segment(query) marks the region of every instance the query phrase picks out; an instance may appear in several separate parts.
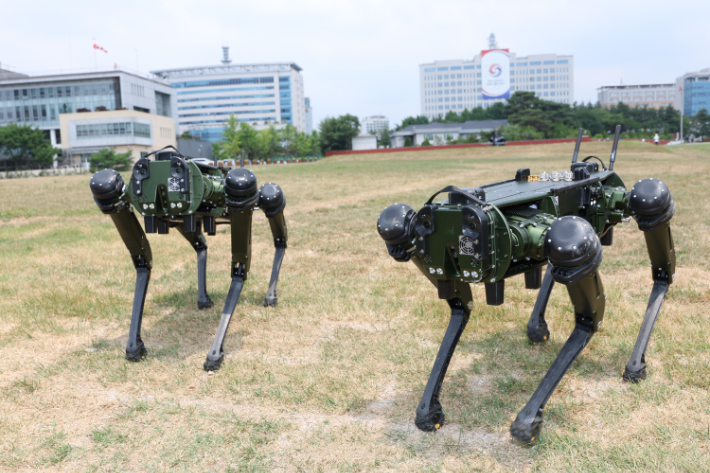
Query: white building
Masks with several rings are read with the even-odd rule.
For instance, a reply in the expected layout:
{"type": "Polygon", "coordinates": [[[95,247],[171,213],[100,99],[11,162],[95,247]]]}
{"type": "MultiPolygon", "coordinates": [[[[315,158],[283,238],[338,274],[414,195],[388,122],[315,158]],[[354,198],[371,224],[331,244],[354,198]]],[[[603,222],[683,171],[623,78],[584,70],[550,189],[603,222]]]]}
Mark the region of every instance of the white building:
{"type": "Polygon", "coordinates": [[[0,126],[13,122],[22,125],[32,125],[45,131],[53,146],[62,145],[63,137],[60,131],[60,114],[128,109],[154,115],[174,118],[176,106],[174,91],[166,80],[117,69],[112,71],[33,76],[0,70],[0,126]]]}
{"type": "Polygon", "coordinates": [[[300,132],[306,131],[306,109],[301,69],[297,64],[290,62],[250,64],[231,64],[228,55],[228,47],[223,47],[224,56],[221,65],[160,70],[153,73],[168,80],[175,90],[177,101],[177,119],[180,134],[187,131],[199,137],[213,142],[221,139],[224,125],[232,114],[239,121],[246,122],[258,129],[274,125],[292,124],[300,132]]]}
{"type": "MultiPolygon", "coordinates": [[[[459,113],[466,109],[489,106],[496,102],[504,102],[506,99],[484,99],[481,86],[481,53],[470,60],[442,60],[420,65],[419,69],[420,79],[420,106],[421,114],[431,119],[452,111],[459,113]]],[[[562,103],[574,104],[574,96],[573,55],[545,54],[518,56],[510,51],[509,55],[510,67],[510,94],[520,91],[534,91],[536,95],[542,99],[562,103]]]]}
{"type": "Polygon", "coordinates": [[[431,145],[444,145],[451,141],[461,139],[467,139],[473,136],[480,140],[482,132],[491,132],[496,131],[507,124],[507,120],[490,120],[486,121],[467,121],[463,123],[454,123],[444,124],[435,122],[424,125],[412,125],[395,132],[390,135],[392,148],[403,148],[408,137],[413,146],[421,146],[427,139],[431,145]]]}
{"type": "Polygon", "coordinates": [[[368,150],[377,149],[377,137],[374,135],[360,135],[352,138],[352,150],[368,150]]]}
{"type": "Polygon", "coordinates": [[[616,105],[620,103],[624,103],[629,106],[636,107],[662,108],[668,106],[675,106],[676,96],[676,89],[675,84],[670,83],[668,84],[623,85],[611,86],[604,86],[597,89],[598,95],[598,101],[601,106],[608,108],[612,105],[616,105]]]}
{"type": "Polygon", "coordinates": [[[361,120],[360,127],[360,135],[380,135],[382,131],[389,128],[389,121],[387,117],[383,115],[374,115],[376,116],[366,117],[361,120]]]}

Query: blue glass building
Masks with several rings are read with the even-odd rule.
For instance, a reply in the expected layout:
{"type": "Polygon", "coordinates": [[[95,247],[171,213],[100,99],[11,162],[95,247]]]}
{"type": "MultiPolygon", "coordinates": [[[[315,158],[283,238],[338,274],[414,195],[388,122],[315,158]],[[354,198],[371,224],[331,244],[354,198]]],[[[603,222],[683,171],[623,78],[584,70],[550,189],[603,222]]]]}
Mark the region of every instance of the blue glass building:
{"type": "Polygon", "coordinates": [[[187,132],[199,138],[213,142],[220,140],[226,123],[232,114],[239,121],[248,123],[258,130],[270,126],[282,127],[288,124],[295,126],[299,132],[306,131],[306,118],[301,69],[296,63],[232,64],[228,56],[228,48],[224,47],[224,57],[221,65],[152,71],[154,74],[169,81],[175,92],[177,100],[177,121],[180,134],[187,132]]]}

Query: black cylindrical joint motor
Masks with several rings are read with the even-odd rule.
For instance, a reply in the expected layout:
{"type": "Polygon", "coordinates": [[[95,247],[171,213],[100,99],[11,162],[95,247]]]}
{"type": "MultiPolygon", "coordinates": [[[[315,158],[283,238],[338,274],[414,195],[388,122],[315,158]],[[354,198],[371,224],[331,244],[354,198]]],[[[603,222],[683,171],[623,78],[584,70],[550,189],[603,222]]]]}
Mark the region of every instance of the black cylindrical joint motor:
{"type": "Polygon", "coordinates": [[[628,204],[633,216],[637,221],[639,229],[643,231],[651,261],[653,281],[664,280],[672,284],[675,273],[676,259],[673,240],[670,229],[670,221],[673,217],[675,208],[673,199],[666,184],[657,179],[648,178],[637,182],[632,188],[629,194],[628,204]]]}
{"type": "Polygon", "coordinates": [[[603,317],[605,305],[605,297],[602,284],[598,272],[598,268],[602,260],[602,248],[601,243],[592,226],[581,217],[566,216],[557,219],[553,222],[545,236],[545,252],[552,267],[552,276],[555,281],[566,286],[574,307],[576,322],[587,327],[594,333],[599,329],[603,317]]]}
{"type": "Polygon", "coordinates": [[[260,188],[258,206],[264,210],[266,216],[270,218],[282,211],[286,204],[286,201],[282,190],[276,183],[266,183],[260,188]]]}
{"type": "Polygon", "coordinates": [[[116,205],[118,198],[123,192],[124,182],[121,176],[117,171],[110,169],[105,169],[94,174],[90,181],[90,188],[94,197],[96,204],[104,214],[109,214],[116,211],[116,205]]]}
{"type": "Polygon", "coordinates": [[[395,260],[404,262],[410,260],[410,254],[409,250],[414,246],[412,242],[414,231],[413,223],[416,212],[409,206],[405,204],[397,203],[391,205],[384,209],[377,221],[377,229],[379,234],[385,242],[389,253],[395,260]]]}
{"type": "Polygon", "coordinates": [[[227,196],[227,204],[230,210],[242,211],[255,206],[259,197],[257,190],[257,180],[255,175],[252,171],[242,168],[237,168],[229,171],[224,182],[224,189],[227,196]]]}

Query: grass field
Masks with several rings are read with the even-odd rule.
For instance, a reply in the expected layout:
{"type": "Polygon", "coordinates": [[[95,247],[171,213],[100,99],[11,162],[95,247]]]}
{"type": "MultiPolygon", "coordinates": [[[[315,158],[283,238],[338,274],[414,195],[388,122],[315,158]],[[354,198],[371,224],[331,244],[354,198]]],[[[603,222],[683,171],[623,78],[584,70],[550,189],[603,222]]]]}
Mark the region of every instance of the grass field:
{"type": "MultiPolygon", "coordinates": [[[[124,361],[135,275],[129,256],[109,218],[98,211],[90,195],[87,176],[51,177],[0,181],[0,470],[116,471],[710,471],[710,146],[660,147],[636,142],[620,144],[616,168],[628,185],[646,176],[666,181],[677,201],[673,229],[678,259],[676,282],[669,292],[647,352],[649,379],[638,386],[621,383],[621,374],[633,347],[652,284],[643,237],[634,222],[617,226],[613,247],[605,247],[601,271],[608,299],[604,325],[573,366],[548,404],[542,436],[532,448],[512,443],[508,425],[529,398],[573,328],[572,308],[562,286],[554,288],[547,316],[553,336],[544,347],[527,342],[524,328],[537,293],[525,290],[521,276],[508,281],[504,306],[486,306],[482,287],[474,286],[475,307],[444,384],[441,399],[449,422],[437,434],[423,434],[413,426],[414,413],[448,322],[449,308],[412,264],[397,264],[389,257],[374,227],[378,214],[389,203],[405,202],[418,209],[431,194],[447,185],[472,186],[513,177],[517,168],[530,167],[533,173],[568,169],[573,144],[334,157],[312,164],[261,167],[254,169],[260,182],[277,181],[285,191],[290,239],[281,274],[278,307],[262,308],[273,256],[268,224],[260,212],[255,218],[253,268],[232,322],[222,369],[211,376],[202,370],[229,286],[230,237],[224,230],[209,239],[208,290],[216,307],[198,312],[195,253],[177,232],[151,236],[155,264],[145,309],[143,338],[150,354],[143,364],[124,361]]],[[[582,153],[608,158],[609,143],[584,143],[582,153]]]]}

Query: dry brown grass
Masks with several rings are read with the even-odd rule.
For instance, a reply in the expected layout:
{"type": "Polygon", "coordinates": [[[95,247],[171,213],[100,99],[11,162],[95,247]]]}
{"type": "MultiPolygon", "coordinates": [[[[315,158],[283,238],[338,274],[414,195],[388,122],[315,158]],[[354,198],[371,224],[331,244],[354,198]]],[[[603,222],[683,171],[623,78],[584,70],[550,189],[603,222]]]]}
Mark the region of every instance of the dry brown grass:
{"type": "MultiPolygon", "coordinates": [[[[254,227],[254,263],[228,335],[224,368],[210,376],[201,367],[215,331],[228,286],[229,236],[224,231],[209,239],[208,290],[218,307],[198,312],[194,253],[177,233],[151,237],[155,265],[145,310],[144,336],[150,357],[142,364],[123,361],[135,275],[125,249],[109,219],[96,210],[88,189],[88,175],[0,181],[0,469],[78,471],[508,471],[707,471],[710,460],[710,275],[710,191],[708,184],[710,146],[660,147],[639,143],[622,143],[616,168],[628,184],[644,177],[661,177],[672,190],[678,208],[672,224],[680,266],[648,350],[649,380],[635,387],[621,383],[620,374],[632,350],[651,285],[643,237],[632,222],[617,229],[614,247],[604,249],[603,277],[608,297],[605,325],[567,375],[547,407],[544,433],[536,446],[527,448],[511,443],[507,427],[529,397],[573,327],[566,291],[556,287],[548,310],[553,339],[544,347],[527,343],[524,326],[536,298],[517,278],[508,282],[505,306],[486,307],[481,287],[473,287],[478,302],[445,382],[442,399],[450,423],[435,435],[419,433],[413,424],[414,411],[448,321],[448,308],[414,266],[393,263],[375,231],[375,219],[387,204],[400,201],[416,207],[445,185],[472,186],[507,178],[522,166],[538,171],[567,168],[573,144],[336,157],[315,164],[256,168],[259,181],[276,181],[285,189],[290,239],[279,287],[279,307],[261,308],[273,257],[267,221],[257,216],[254,227]]],[[[609,143],[584,144],[583,153],[608,158],[609,143]]]]}

